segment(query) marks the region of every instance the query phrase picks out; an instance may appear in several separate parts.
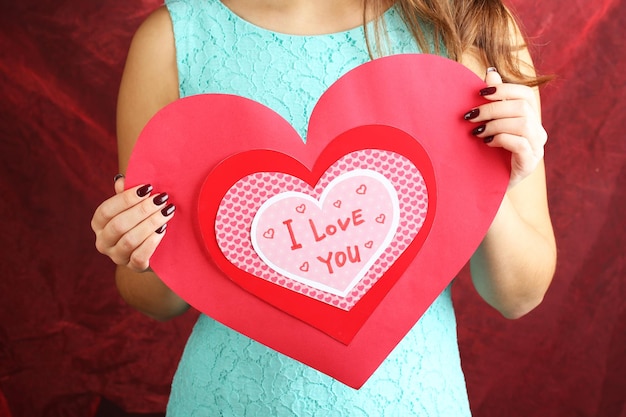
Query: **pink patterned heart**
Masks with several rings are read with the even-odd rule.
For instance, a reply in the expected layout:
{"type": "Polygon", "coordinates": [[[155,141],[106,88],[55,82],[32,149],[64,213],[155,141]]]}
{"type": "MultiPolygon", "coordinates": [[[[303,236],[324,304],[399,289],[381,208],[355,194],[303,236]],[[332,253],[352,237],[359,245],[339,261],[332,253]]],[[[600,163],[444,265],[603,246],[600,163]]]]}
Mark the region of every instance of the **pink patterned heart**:
{"type": "Polygon", "coordinates": [[[341,158],[327,170],[315,188],[296,177],[279,172],[251,174],[245,177],[228,190],[220,205],[215,224],[215,232],[220,250],[232,264],[254,276],[349,311],[382,276],[411,243],[424,223],[428,208],[428,197],[426,185],[420,172],[411,161],[393,152],[377,150],[362,150],[341,158]],[[253,202],[243,210],[237,203],[241,201],[253,202]]]}

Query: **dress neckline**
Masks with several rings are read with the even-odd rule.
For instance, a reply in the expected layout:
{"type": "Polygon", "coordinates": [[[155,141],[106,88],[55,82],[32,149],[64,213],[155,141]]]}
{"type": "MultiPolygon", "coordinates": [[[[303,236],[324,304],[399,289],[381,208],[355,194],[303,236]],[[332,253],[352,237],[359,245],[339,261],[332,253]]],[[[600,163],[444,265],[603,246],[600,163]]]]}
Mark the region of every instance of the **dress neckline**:
{"type": "MultiPolygon", "coordinates": [[[[357,32],[363,32],[363,25],[361,24],[352,28],[335,32],[324,33],[320,34],[311,34],[303,35],[277,31],[260,26],[242,17],[233,11],[231,8],[224,4],[222,0],[217,0],[221,8],[229,14],[232,19],[255,29],[256,31],[273,35],[278,37],[295,38],[320,38],[332,36],[345,35],[351,34],[357,32]]],[[[368,26],[376,23],[377,19],[387,19],[395,4],[388,8],[377,18],[367,22],[368,26]]]]}

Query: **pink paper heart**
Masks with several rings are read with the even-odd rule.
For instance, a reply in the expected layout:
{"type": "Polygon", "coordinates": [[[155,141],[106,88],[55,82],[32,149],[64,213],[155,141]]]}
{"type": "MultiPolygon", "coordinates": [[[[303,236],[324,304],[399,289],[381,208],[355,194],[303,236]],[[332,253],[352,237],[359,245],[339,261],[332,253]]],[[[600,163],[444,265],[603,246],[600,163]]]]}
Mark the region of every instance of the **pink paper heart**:
{"type": "MultiPolygon", "coordinates": [[[[352,70],[330,87],[320,99],[311,117],[306,145],[292,127],[273,111],[251,100],[227,95],[200,95],[179,100],[160,111],[145,127],[135,147],[127,173],[127,187],[149,182],[158,190],[167,191],[178,208],[165,237],[151,261],[151,265],[165,283],[193,306],[228,326],[270,347],[319,370],[355,388],[361,386],[465,264],[480,242],[495,215],[508,184],[510,156],[504,151],[486,147],[472,136],[462,114],[486,101],[476,94],[485,84],[463,66],[446,59],[429,55],[396,55],[372,61],[352,70]],[[341,152],[328,152],[334,140],[351,129],[374,125],[386,126],[406,133],[420,144],[432,164],[436,186],[437,209],[427,238],[415,256],[399,258],[393,266],[405,272],[384,290],[385,296],[367,316],[360,329],[347,345],[290,314],[272,306],[225,276],[207,252],[200,232],[197,207],[200,191],[208,174],[227,158],[255,150],[269,150],[292,158],[283,161],[290,171],[314,185],[317,181],[306,172],[323,171],[334,162],[324,155],[373,148],[368,144],[341,152]]],[[[359,314],[366,298],[345,314],[359,314]]],[[[249,209],[245,200],[230,203],[249,209]]],[[[388,164],[384,161],[374,161],[382,166],[388,164]]],[[[233,178],[243,173],[233,172],[233,178]]]]}
{"type": "MultiPolygon", "coordinates": [[[[374,163],[364,164],[356,157],[348,156],[336,162],[322,178],[317,187],[312,187],[301,180],[282,173],[267,173],[261,179],[256,175],[250,175],[236,182],[221,201],[216,220],[208,216],[206,230],[209,235],[213,234],[211,221],[215,220],[218,246],[226,258],[240,269],[262,279],[268,277],[273,283],[298,281],[309,290],[309,296],[317,296],[315,289],[325,292],[324,303],[344,306],[349,311],[388,269],[380,267],[383,261],[393,264],[399,255],[391,253],[400,246],[400,253],[409,246],[426,219],[427,201],[426,187],[418,170],[407,160],[402,161],[402,170],[394,169],[386,173],[391,181],[378,171],[374,163]],[[263,189],[267,189],[266,200],[260,199],[247,216],[236,215],[238,209],[229,203],[243,188],[245,200],[250,201],[263,189]],[[405,176],[412,179],[411,184],[421,184],[421,192],[414,192],[408,203],[399,203],[396,190],[407,195],[411,189],[398,183],[405,176]],[[233,229],[239,224],[246,224],[242,231],[231,234],[220,234],[219,231],[229,226],[233,229]],[[280,178],[283,190],[277,189],[270,179],[276,176],[280,178]],[[366,281],[364,291],[352,290],[362,278],[366,281]],[[380,222],[382,211],[394,219],[389,222],[380,222]],[[234,251],[230,249],[232,240],[241,240],[234,251]],[[385,257],[370,269],[384,252],[385,257]],[[255,260],[264,262],[250,262],[249,255],[255,260]]],[[[208,193],[210,199],[215,192],[214,179],[210,177],[202,191],[208,193]]],[[[383,153],[384,158],[403,160],[392,153],[383,153]]],[[[382,156],[380,151],[370,152],[374,159],[382,156]]],[[[201,214],[200,223],[205,220],[201,214]]]]}
{"type": "MultiPolygon", "coordinates": [[[[373,171],[353,171],[348,174],[341,175],[327,185],[319,199],[314,199],[307,193],[290,191],[281,193],[266,201],[259,209],[254,217],[250,237],[256,252],[270,269],[284,276],[322,291],[345,297],[361,279],[389,246],[397,230],[399,219],[399,203],[393,185],[383,177],[379,178],[372,176],[373,171]],[[339,211],[328,201],[341,195],[345,196],[352,205],[344,205],[344,210],[339,211]],[[382,210],[393,220],[373,229],[369,225],[381,215],[382,210]],[[373,251],[364,251],[363,243],[372,238],[377,242],[373,251]],[[282,232],[269,239],[264,236],[264,230],[278,230],[282,232]],[[305,263],[311,266],[302,275],[299,266],[305,263]],[[290,248],[290,252],[285,253],[283,248],[290,248]],[[356,172],[361,176],[348,176],[356,172]],[[363,197],[356,200],[355,196],[363,197]]],[[[246,265],[237,260],[240,269],[246,265]]]]}

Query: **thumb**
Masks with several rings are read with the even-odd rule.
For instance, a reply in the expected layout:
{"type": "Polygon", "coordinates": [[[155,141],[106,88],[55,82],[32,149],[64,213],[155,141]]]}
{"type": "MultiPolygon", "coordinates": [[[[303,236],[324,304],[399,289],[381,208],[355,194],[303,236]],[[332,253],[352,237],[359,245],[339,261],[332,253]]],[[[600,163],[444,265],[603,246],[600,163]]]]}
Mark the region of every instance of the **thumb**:
{"type": "Polygon", "coordinates": [[[118,194],[124,191],[125,177],[123,174],[117,174],[114,179],[114,185],[115,193],[118,194]]]}
{"type": "Polygon", "coordinates": [[[486,71],[485,82],[488,86],[492,86],[503,83],[502,79],[500,75],[495,67],[489,67],[486,71]]]}

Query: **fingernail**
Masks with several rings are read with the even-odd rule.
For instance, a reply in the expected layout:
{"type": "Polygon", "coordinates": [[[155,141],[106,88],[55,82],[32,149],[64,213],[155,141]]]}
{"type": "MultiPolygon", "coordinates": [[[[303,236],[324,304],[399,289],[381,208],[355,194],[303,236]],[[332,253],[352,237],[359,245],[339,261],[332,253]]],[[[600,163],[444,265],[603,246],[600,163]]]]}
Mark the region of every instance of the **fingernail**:
{"type": "Polygon", "coordinates": [[[480,112],[478,108],[474,109],[473,109],[465,114],[464,117],[465,120],[471,120],[477,117],[478,116],[480,112]]]}
{"type": "Polygon", "coordinates": [[[115,183],[120,179],[126,177],[123,174],[119,173],[118,174],[114,176],[114,183],[115,183]]]}
{"type": "Polygon", "coordinates": [[[486,71],[486,73],[495,72],[497,72],[497,68],[495,67],[488,67],[486,71]]]}
{"type": "Polygon", "coordinates": [[[152,191],[153,187],[149,184],[147,184],[143,186],[139,188],[138,188],[136,192],[139,197],[144,197],[149,194],[152,191]]]}
{"type": "Polygon", "coordinates": [[[167,223],[164,224],[155,231],[157,234],[161,234],[165,231],[167,227],[167,223]]]}
{"type": "Polygon", "coordinates": [[[494,136],[488,136],[484,138],[483,137],[483,142],[487,144],[488,143],[492,142],[494,140],[494,136]]]}
{"type": "Polygon", "coordinates": [[[161,210],[162,215],[166,217],[171,215],[175,210],[177,208],[172,204],[170,204],[161,210]]]}
{"type": "Polygon", "coordinates": [[[491,95],[495,93],[496,91],[496,87],[495,87],[491,86],[493,87],[487,87],[480,90],[479,94],[482,96],[491,95]]]}
{"type": "Polygon", "coordinates": [[[472,134],[474,135],[478,135],[484,132],[486,128],[486,125],[481,125],[472,130],[472,134]]]}
{"type": "Polygon", "coordinates": [[[166,193],[161,193],[153,198],[153,203],[158,206],[163,204],[164,203],[169,199],[169,195],[166,193]]]}

